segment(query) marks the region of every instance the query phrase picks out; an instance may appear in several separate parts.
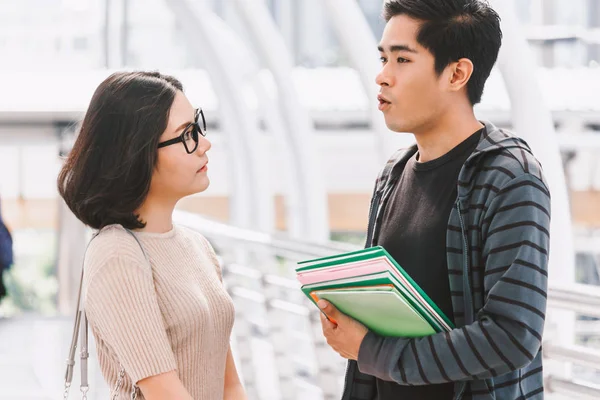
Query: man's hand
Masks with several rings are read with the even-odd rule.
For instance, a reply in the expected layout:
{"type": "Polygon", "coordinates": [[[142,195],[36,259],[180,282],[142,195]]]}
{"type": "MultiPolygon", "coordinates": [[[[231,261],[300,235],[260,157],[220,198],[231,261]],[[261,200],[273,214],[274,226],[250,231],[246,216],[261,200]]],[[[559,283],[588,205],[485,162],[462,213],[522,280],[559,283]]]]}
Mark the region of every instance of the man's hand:
{"type": "Polygon", "coordinates": [[[329,345],[339,354],[344,358],[352,360],[357,360],[360,346],[368,331],[366,327],[357,321],[340,312],[330,303],[324,300],[319,300],[318,305],[326,315],[336,323],[329,320],[321,313],[321,320],[323,333],[329,345]]]}

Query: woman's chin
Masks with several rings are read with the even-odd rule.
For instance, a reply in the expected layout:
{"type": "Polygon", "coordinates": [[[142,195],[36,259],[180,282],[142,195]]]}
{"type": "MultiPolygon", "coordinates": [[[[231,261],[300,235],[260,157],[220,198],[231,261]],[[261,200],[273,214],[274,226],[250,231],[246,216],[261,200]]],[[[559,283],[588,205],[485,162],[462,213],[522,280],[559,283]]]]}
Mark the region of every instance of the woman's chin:
{"type": "Polygon", "coordinates": [[[194,188],[194,194],[203,192],[209,188],[210,184],[210,180],[207,175],[202,178],[204,179],[200,179],[197,183],[194,188]]]}

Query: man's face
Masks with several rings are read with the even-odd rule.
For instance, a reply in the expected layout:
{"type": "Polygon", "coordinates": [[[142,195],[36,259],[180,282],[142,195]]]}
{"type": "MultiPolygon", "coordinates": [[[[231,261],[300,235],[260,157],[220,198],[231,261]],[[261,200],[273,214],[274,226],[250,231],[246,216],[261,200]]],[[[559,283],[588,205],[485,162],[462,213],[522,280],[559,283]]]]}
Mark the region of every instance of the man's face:
{"type": "Polygon", "coordinates": [[[380,86],[379,109],[383,112],[387,126],[391,131],[416,133],[435,123],[438,116],[444,108],[445,94],[441,84],[442,78],[435,73],[434,56],[417,42],[417,38],[420,22],[404,15],[398,15],[389,20],[385,28],[379,48],[382,62],[382,68],[376,78],[376,83],[380,86]]]}

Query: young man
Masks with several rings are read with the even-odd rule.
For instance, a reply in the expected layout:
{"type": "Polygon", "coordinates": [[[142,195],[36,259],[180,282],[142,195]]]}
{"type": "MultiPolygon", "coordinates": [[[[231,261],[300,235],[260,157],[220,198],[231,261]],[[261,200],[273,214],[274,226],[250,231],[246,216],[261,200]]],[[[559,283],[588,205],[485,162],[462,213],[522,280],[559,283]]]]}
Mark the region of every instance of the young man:
{"type": "Polygon", "coordinates": [[[381,88],[378,105],[392,131],[414,133],[417,145],[396,153],[384,168],[377,181],[372,201],[367,246],[381,245],[397,260],[456,326],[454,330],[416,339],[378,336],[325,301],[319,305],[338,325],[322,317],[323,331],[330,346],[349,361],[343,400],[542,399],[543,395],[541,340],[545,316],[550,214],[550,196],[540,165],[525,142],[512,134],[476,119],[472,107],[481,100],[484,85],[497,58],[502,36],[498,15],[484,2],[477,0],[388,0],[383,7],[387,23],[380,45],[382,68],[376,80],[381,88]]]}

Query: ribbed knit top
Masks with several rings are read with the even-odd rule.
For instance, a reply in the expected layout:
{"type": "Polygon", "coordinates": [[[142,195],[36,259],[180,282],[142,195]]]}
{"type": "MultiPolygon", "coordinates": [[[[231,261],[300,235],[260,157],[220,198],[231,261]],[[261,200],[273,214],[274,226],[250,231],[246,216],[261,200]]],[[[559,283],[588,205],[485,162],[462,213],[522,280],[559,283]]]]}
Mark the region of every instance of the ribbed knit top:
{"type": "MultiPolygon", "coordinates": [[[[186,228],[175,226],[170,232],[158,233],[135,232],[149,259],[149,264],[136,240],[121,225],[112,225],[105,228],[90,243],[84,263],[84,307],[95,339],[101,371],[112,391],[116,385],[121,364],[126,372],[119,398],[129,398],[133,383],[148,377],[175,370],[186,389],[195,400],[223,400],[225,365],[234,318],[233,302],[222,285],[219,265],[211,245],[202,235],[186,228]]],[[[137,399],[144,399],[140,392],[137,399]]]]}

